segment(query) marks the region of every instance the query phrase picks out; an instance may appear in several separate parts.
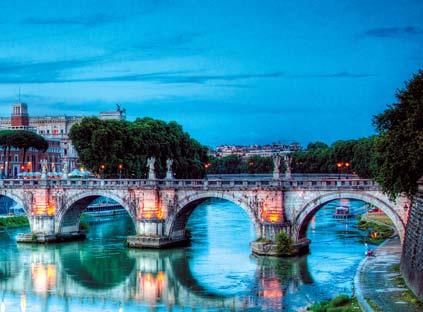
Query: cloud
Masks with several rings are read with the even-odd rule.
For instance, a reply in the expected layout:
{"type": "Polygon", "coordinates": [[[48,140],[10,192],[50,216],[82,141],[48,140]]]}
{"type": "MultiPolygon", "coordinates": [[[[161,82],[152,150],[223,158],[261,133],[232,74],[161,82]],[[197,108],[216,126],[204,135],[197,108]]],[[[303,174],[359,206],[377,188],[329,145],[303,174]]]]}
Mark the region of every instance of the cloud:
{"type": "Polygon", "coordinates": [[[343,71],[342,72],[328,73],[316,73],[306,74],[290,75],[290,77],[295,78],[365,78],[372,77],[376,76],[376,75],[368,73],[354,73],[343,71]]]}
{"type": "Polygon", "coordinates": [[[135,71],[131,73],[122,74],[118,71],[115,73],[107,76],[96,74],[96,66],[105,64],[112,65],[115,59],[112,53],[99,56],[65,60],[57,60],[38,62],[18,62],[6,59],[0,59],[0,84],[27,83],[73,83],[96,82],[149,82],[159,84],[194,84],[203,85],[212,83],[216,86],[239,87],[245,88],[249,86],[248,81],[258,79],[273,79],[282,78],[289,79],[293,78],[297,79],[318,78],[324,79],[339,78],[366,78],[375,76],[374,74],[366,73],[356,73],[344,71],[329,73],[315,73],[293,74],[286,73],[279,71],[233,73],[217,74],[202,74],[201,72],[189,70],[157,71],[141,73],[135,71]],[[93,73],[92,76],[79,77],[75,75],[74,70],[78,70],[78,72],[93,73]],[[86,68],[90,68],[89,72],[87,72],[86,68]]]}
{"type": "Polygon", "coordinates": [[[0,77],[0,83],[39,83],[62,82],[66,82],[61,78],[64,71],[94,65],[106,60],[108,56],[99,56],[97,57],[63,60],[58,60],[38,62],[18,62],[6,59],[0,59],[0,71],[2,74],[0,77]]]}
{"type": "Polygon", "coordinates": [[[123,81],[127,82],[140,81],[145,81],[156,82],[166,84],[191,83],[192,84],[203,84],[214,81],[232,81],[252,79],[273,78],[277,78],[283,75],[281,72],[255,73],[238,74],[216,75],[209,75],[187,74],[185,72],[178,71],[174,72],[161,72],[141,74],[125,75],[120,76],[104,77],[81,79],[76,79],[77,82],[86,81],[104,82],[107,81],[123,81]]]}
{"type": "Polygon", "coordinates": [[[194,33],[183,33],[177,34],[172,36],[162,37],[161,38],[156,36],[153,38],[145,40],[139,43],[134,44],[133,47],[134,49],[138,49],[144,52],[152,50],[154,51],[158,50],[160,51],[164,49],[180,49],[187,48],[187,45],[191,43],[196,39],[201,37],[201,34],[193,32],[194,33]]]}
{"type": "Polygon", "coordinates": [[[103,15],[97,14],[99,15],[95,15],[87,17],[54,17],[50,18],[36,17],[31,17],[23,20],[22,24],[33,25],[42,25],[65,26],[75,26],[94,27],[110,23],[115,21],[115,19],[109,16],[103,15]]]}
{"type": "Polygon", "coordinates": [[[368,37],[388,38],[389,37],[400,37],[410,35],[419,35],[423,34],[423,31],[413,26],[407,26],[405,27],[389,27],[373,28],[368,30],[363,33],[363,36],[368,37]]]}

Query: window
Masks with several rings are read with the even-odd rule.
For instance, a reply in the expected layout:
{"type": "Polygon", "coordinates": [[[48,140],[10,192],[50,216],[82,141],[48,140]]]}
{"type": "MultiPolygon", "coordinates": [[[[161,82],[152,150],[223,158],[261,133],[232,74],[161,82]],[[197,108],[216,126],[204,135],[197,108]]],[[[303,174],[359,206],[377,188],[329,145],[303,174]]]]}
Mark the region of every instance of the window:
{"type": "Polygon", "coordinates": [[[14,156],[14,162],[19,162],[18,156],[16,153],[14,156]]]}

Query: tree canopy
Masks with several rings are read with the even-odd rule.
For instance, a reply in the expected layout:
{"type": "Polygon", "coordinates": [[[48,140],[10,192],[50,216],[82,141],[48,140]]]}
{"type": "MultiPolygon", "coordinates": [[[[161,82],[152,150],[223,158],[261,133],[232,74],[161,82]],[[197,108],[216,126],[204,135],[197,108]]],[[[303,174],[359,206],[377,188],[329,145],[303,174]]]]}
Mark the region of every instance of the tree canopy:
{"type": "Polygon", "coordinates": [[[139,118],[132,122],[127,121],[109,120],[105,121],[97,118],[84,118],[80,123],[73,126],[70,131],[69,135],[78,153],[80,160],[89,170],[109,176],[117,176],[121,172],[123,176],[137,178],[146,177],[148,171],[146,165],[147,159],[153,155],[156,159],[155,168],[159,177],[164,177],[166,169],[166,159],[173,159],[173,171],[178,178],[200,178],[204,173],[204,165],[208,160],[206,147],[190,137],[188,133],[184,132],[181,126],[175,122],[166,122],[149,118],[139,118]],[[119,173],[119,166],[123,167],[119,173]],[[104,170],[100,168],[104,165],[104,170]]]}
{"type": "Polygon", "coordinates": [[[376,161],[377,167],[375,177],[378,183],[383,187],[384,191],[388,193],[393,197],[400,193],[404,193],[411,196],[417,191],[417,182],[423,175],[423,72],[421,69],[411,80],[406,83],[405,88],[397,91],[396,95],[398,102],[391,105],[382,113],[374,117],[374,124],[379,133],[379,136],[376,142],[376,161]]]}
{"type": "Polygon", "coordinates": [[[12,147],[23,150],[22,165],[24,164],[27,151],[31,148],[44,152],[48,150],[48,142],[41,136],[31,131],[25,130],[0,130],[0,146],[2,146],[4,155],[4,161],[6,161],[6,155],[12,147]]]}
{"type": "Polygon", "coordinates": [[[321,142],[310,143],[305,150],[298,151],[293,154],[293,159],[292,166],[293,172],[302,173],[339,173],[340,169],[337,167],[337,163],[347,163],[351,166],[347,168],[341,168],[342,173],[355,173],[364,178],[369,178],[373,177],[374,168],[375,164],[374,159],[374,148],[377,137],[370,137],[353,140],[341,140],[334,143],[330,146],[321,142]]]}
{"type": "Polygon", "coordinates": [[[210,161],[210,167],[208,172],[214,174],[236,174],[247,173],[251,174],[262,173],[271,173],[273,170],[273,160],[269,157],[252,156],[246,159],[240,157],[235,155],[218,158],[212,158],[210,161]]]}

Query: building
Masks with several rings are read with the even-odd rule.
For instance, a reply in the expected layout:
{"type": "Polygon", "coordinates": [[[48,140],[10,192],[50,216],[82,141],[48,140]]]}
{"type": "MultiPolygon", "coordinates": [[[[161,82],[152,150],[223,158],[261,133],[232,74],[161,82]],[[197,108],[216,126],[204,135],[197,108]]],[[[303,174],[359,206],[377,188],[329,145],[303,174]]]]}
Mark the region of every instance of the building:
{"type": "Polygon", "coordinates": [[[238,156],[243,158],[247,158],[255,156],[266,157],[272,157],[286,151],[295,151],[300,150],[301,146],[297,143],[293,143],[289,144],[278,144],[256,145],[245,146],[231,145],[226,145],[218,146],[213,154],[217,157],[238,156]]]}
{"type": "MultiPolygon", "coordinates": [[[[73,125],[80,122],[84,116],[68,116],[64,115],[58,116],[52,116],[34,117],[29,115],[27,103],[17,103],[12,106],[12,112],[11,117],[0,117],[0,129],[23,130],[33,131],[42,136],[49,142],[49,148],[46,153],[42,153],[35,150],[28,151],[26,160],[22,160],[23,154],[20,150],[12,150],[8,158],[4,161],[4,154],[0,147],[2,167],[6,166],[6,168],[1,168],[3,173],[7,169],[9,176],[16,177],[21,171],[41,171],[40,161],[44,159],[48,160],[49,171],[56,172],[61,172],[65,160],[68,164],[69,170],[72,170],[77,167],[78,159],[77,153],[69,137],[69,131],[73,125]]],[[[100,113],[101,119],[106,120],[114,119],[119,120],[125,119],[125,110],[118,106],[118,110],[114,112],[108,112],[100,113]]]]}

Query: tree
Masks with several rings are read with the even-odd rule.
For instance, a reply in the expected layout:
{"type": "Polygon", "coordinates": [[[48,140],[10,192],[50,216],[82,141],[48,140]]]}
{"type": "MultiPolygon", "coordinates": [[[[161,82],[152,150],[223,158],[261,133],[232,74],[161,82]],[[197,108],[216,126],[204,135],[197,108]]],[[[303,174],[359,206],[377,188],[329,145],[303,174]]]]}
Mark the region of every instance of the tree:
{"type": "Polygon", "coordinates": [[[31,147],[42,152],[47,151],[48,147],[48,142],[41,136],[31,131],[23,130],[17,130],[13,131],[11,140],[12,142],[12,146],[23,150],[23,155],[21,165],[24,166],[26,156],[27,152],[31,147]]]}
{"type": "Polygon", "coordinates": [[[11,149],[12,145],[13,130],[1,130],[0,133],[0,146],[2,147],[3,151],[3,168],[6,169],[6,161],[8,157],[8,153],[10,152],[10,147],[11,149]]]}
{"type": "Polygon", "coordinates": [[[23,156],[21,162],[23,167],[27,152],[31,147],[38,150],[44,152],[48,149],[48,142],[41,136],[31,131],[23,130],[2,130],[0,133],[0,145],[3,149],[3,168],[7,169],[5,165],[9,154],[12,147],[23,150],[23,156]]]}
{"type": "Polygon", "coordinates": [[[382,187],[384,191],[394,197],[401,193],[411,196],[417,191],[417,181],[423,176],[423,71],[419,70],[411,80],[406,83],[405,88],[397,91],[396,95],[398,102],[389,106],[384,112],[374,117],[374,124],[380,135],[376,141],[376,180],[382,187]]]}
{"type": "Polygon", "coordinates": [[[73,126],[70,131],[69,135],[78,153],[81,162],[90,170],[98,173],[103,164],[104,168],[101,173],[108,176],[118,176],[118,168],[122,167],[122,175],[128,177],[146,177],[147,173],[146,162],[148,158],[154,156],[156,159],[155,168],[159,177],[164,177],[166,170],[166,160],[169,158],[173,159],[173,171],[178,178],[198,178],[204,176],[204,164],[208,162],[207,149],[183,131],[182,127],[175,122],[166,122],[149,118],[139,118],[132,122],[112,120],[104,121],[97,118],[84,118],[80,123],[73,126]]]}

